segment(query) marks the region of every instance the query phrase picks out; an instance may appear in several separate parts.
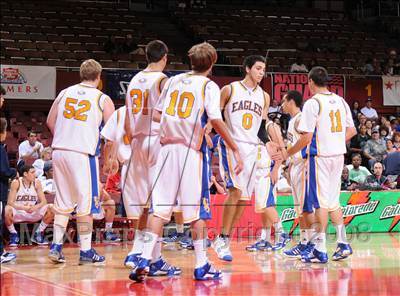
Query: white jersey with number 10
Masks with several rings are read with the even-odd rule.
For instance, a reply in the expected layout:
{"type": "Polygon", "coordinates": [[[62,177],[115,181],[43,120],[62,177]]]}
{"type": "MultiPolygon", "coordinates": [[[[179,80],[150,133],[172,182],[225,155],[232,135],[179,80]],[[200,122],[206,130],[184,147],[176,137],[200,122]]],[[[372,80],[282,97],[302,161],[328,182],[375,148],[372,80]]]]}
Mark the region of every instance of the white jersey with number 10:
{"type": "Polygon", "coordinates": [[[196,75],[189,73],[184,73],[173,77],[167,82],[159,101],[164,103],[157,108],[162,111],[161,128],[160,134],[161,136],[161,143],[165,144],[176,143],[181,143],[196,150],[200,149],[203,142],[204,128],[207,123],[208,119],[221,119],[220,104],[220,89],[215,83],[205,76],[196,75]]]}

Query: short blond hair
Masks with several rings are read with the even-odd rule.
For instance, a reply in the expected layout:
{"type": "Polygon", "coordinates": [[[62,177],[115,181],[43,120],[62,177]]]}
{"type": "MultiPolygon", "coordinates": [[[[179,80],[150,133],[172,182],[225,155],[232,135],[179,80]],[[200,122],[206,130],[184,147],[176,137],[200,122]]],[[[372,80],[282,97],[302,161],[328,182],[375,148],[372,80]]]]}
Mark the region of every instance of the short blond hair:
{"type": "Polygon", "coordinates": [[[83,62],[80,67],[80,75],[81,81],[92,81],[96,80],[99,75],[101,74],[102,68],[101,64],[96,61],[97,60],[92,59],[88,59],[83,62]]]}
{"type": "Polygon", "coordinates": [[[197,72],[204,72],[210,68],[217,60],[217,54],[216,50],[210,43],[204,42],[199,44],[195,45],[189,50],[188,55],[189,58],[191,63],[192,70],[196,71],[197,72]]]}
{"type": "Polygon", "coordinates": [[[51,154],[53,150],[52,149],[51,147],[46,147],[46,149],[45,147],[41,153],[41,158],[44,158],[44,155],[48,153],[49,154],[51,154]]]}

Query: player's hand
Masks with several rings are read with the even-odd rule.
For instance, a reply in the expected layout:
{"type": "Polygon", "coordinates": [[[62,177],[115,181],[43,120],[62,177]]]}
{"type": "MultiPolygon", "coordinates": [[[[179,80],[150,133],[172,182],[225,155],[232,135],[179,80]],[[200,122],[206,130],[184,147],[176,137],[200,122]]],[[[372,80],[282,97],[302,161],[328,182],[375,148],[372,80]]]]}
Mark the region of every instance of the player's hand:
{"type": "Polygon", "coordinates": [[[236,151],[233,152],[235,160],[236,160],[237,164],[234,169],[234,171],[236,175],[240,174],[240,173],[243,169],[243,162],[239,153],[237,149],[236,151]]]}
{"type": "Polygon", "coordinates": [[[33,213],[34,211],[34,207],[32,206],[28,206],[26,210],[27,213],[33,213]]]}

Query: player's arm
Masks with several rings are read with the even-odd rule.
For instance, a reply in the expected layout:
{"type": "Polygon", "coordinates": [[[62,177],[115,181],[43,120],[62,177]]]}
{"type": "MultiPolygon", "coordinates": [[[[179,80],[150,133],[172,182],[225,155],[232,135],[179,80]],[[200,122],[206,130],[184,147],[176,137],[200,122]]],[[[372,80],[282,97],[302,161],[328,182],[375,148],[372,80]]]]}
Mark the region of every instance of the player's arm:
{"type": "Polygon", "coordinates": [[[43,191],[42,186],[39,180],[36,179],[35,182],[35,188],[39,199],[39,203],[33,206],[32,210],[34,211],[41,208],[47,204],[47,201],[45,195],[43,191]]]}
{"type": "Polygon", "coordinates": [[[220,185],[217,181],[215,176],[212,176],[211,179],[212,183],[214,184],[218,194],[225,194],[226,192],[223,186],[220,185]]]}
{"type": "Polygon", "coordinates": [[[268,120],[268,114],[270,103],[270,97],[268,93],[264,91],[263,94],[264,94],[264,98],[265,102],[263,111],[262,118],[264,120],[268,120]]]}
{"type": "Polygon", "coordinates": [[[298,141],[291,147],[287,151],[287,156],[291,156],[295,154],[300,151],[311,143],[316,126],[317,121],[319,116],[320,108],[319,101],[316,99],[308,99],[304,105],[302,115],[299,123],[297,128],[301,135],[298,141]]]}
{"type": "MultiPolygon", "coordinates": [[[[280,128],[277,124],[273,123],[272,123],[267,126],[268,129],[267,132],[270,136],[271,140],[275,143],[280,147],[280,151],[285,151],[285,147],[283,139],[280,128]]],[[[283,158],[275,158],[274,161],[275,163],[270,175],[271,179],[271,181],[274,185],[278,181],[279,175],[278,176],[279,170],[279,169],[283,161],[283,158]]],[[[270,149],[270,146],[267,142],[267,148],[268,152],[272,159],[273,152],[273,149],[270,149]]]]}
{"type": "Polygon", "coordinates": [[[103,114],[103,120],[105,124],[109,119],[115,110],[115,107],[113,102],[109,96],[106,96],[104,101],[103,114]]]}
{"type": "Polygon", "coordinates": [[[16,202],[16,197],[19,185],[19,180],[16,179],[11,182],[10,191],[9,191],[7,204],[12,207],[18,210],[25,210],[25,212],[28,208],[27,206],[21,205],[17,203],[16,202]]]}
{"type": "Polygon", "coordinates": [[[48,115],[46,123],[51,133],[54,135],[54,130],[57,119],[58,108],[59,100],[56,99],[53,103],[48,115]]]}
{"type": "Polygon", "coordinates": [[[343,102],[346,112],[346,129],[345,136],[346,142],[350,141],[357,133],[357,131],[354,125],[354,120],[353,122],[352,114],[350,108],[343,98],[343,102]]]}
{"type": "Polygon", "coordinates": [[[228,102],[232,94],[232,86],[231,84],[227,84],[229,85],[225,85],[221,90],[220,103],[220,109],[223,110],[228,102]]]}
{"type": "Polygon", "coordinates": [[[157,106],[155,107],[153,111],[152,120],[159,123],[161,122],[162,110],[163,103],[165,100],[166,95],[168,88],[170,79],[168,77],[164,77],[160,82],[158,87],[159,95],[157,106]]]}

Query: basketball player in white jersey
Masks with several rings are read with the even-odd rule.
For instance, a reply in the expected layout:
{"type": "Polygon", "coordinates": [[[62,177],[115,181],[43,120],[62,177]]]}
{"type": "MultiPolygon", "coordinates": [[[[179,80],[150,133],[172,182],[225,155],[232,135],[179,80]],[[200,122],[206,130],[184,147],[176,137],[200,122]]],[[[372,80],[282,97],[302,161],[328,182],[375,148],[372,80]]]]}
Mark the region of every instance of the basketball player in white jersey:
{"type": "MultiPolygon", "coordinates": [[[[298,244],[289,250],[284,251],[285,256],[301,259],[301,254],[306,251],[310,251],[311,244],[309,243],[313,235],[312,225],[314,222],[313,208],[309,208],[305,207],[304,199],[306,190],[306,157],[307,159],[306,148],[305,148],[290,157],[289,172],[289,179],[292,190],[292,194],[294,202],[294,208],[299,218],[300,236],[300,240],[298,244]]],[[[285,94],[282,101],[282,110],[291,116],[288,127],[287,136],[288,144],[288,148],[293,147],[296,142],[300,139],[301,135],[298,128],[302,114],[301,109],[303,101],[301,92],[293,90],[285,94]]]]}
{"type": "Polygon", "coordinates": [[[232,151],[226,146],[224,141],[220,140],[219,146],[220,164],[220,170],[229,194],[224,203],[223,220],[223,225],[221,233],[214,241],[212,245],[219,258],[226,261],[232,261],[232,256],[229,245],[229,238],[235,221],[239,220],[244,210],[244,205],[246,201],[250,200],[254,189],[256,173],[256,163],[258,142],[259,142],[257,135],[261,125],[262,120],[268,112],[270,97],[259,85],[265,74],[265,59],[261,56],[253,55],[245,58],[244,63],[244,68],[246,75],[242,81],[233,82],[223,87],[221,91],[221,101],[220,106],[224,113],[224,118],[228,128],[233,138],[238,144],[240,155],[244,162],[243,172],[239,175],[234,174],[233,168],[236,164],[232,156],[232,151]]]}
{"type": "Polygon", "coordinates": [[[152,211],[147,224],[146,240],[138,267],[130,275],[131,280],[142,281],[151,270],[150,262],[154,257],[155,246],[162,234],[163,224],[169,222],[174,207],[177,203],[181,208],[185,223],[191,223],[193,242],[196,260],[194,274],[196,280],[218,279],[222,276],[220,271],[216,270],[208,261],[206,251],[206,239],[204,234],[206,227],[205,219],[211,219],[209,202],[208,177],[208,168],[206,142],[204,137],[205,129],[208,119],[233,152],[237,163],[236,174],[240,172],[243,165],[238,150],[222,120],[219,104],[220,100],[220,91],[218,86],[207,77],[217,59],[217,53],[213,46],[206,42],[193,46],[189,51],[189,57],[193,71],[172,77],[164,87],[160,100],[164,104],[157,109],[162,112],[160,127],[160,134],[162,146],[157,160],[157,172],[152,193],[152,211]]]}
{"type": "MultiPolygon", "coordinates": [[[[137,265],[139,257],[143,250],[143,246],[145,238],[143,231],[146,225],[146,221],[148,213],[149,201],[153,179],[155,178],[155,164],[161,147],[159,135],[159,123],[152,121],[154,109],[159,103],[160,94],[168,77],[162,72],[167,64],[167,60],[168,48],[165,43],[159,40],[155,40],[148,43],[146,47],[146,57],[148,65],[145,69],[134,76],[129,84],[126,97],[127,119],[127,127],[129,135],[132,139],[131,145],[132,155],[128,165],[127,175],[122,192],[127,217],[133,221],[131,227],[136,229],[134,243],[124,262],[125,266],[133,268],[137,265]]],[[[161,257],[161,254],[157,254],[152,262],[151,275],[156,275],[179,274],[180,270],[175,269],[164,261],[161,257]]],[[[157,244],[157,248],[161,249],[161,240],[157,244]]]]}
{"type": "Polygon", "coordinates": [[[10,191],[8,197],[8,202],[5,208],[5,223],[10,233],[10,243],[9,245],[14,247],[18,246],[19,238],[14,226],[14,223],[28,222],[35,222],[42,221],[32,237],[32,241],[40,245],[44,245],[48,244],[44,237],[44,231],[48,225],[53,221],[54,215],[52,208],[52,204],[48,204],[42,189],[41,182],[37,179],[36,179],[34,167],[26,165],[22,167],[20,172],[23,176],[18,179],[13,180],[10,187],[10,191]]]}
{"type": "Polygon", "coordinates": [[[273,142],[279,145],[284,145],[280,126],[268,120],[265,127],[261,126],[260,131],[258,135],[261,141],[258,146],[256,168],[255,195],[255,212],[261,214],[262,228],[260,240],[251,245],[246,247],[246,251],[276,251],[285,247],[290,240],[290,236],[285,232],[276,209],[276,203],[277,191],[276,184],[278,180],[279,170],[283,160],[275,161],[271,159],[270,155],[274,154],[274,147],[270,144],[273,142]],[[271,229],[273,225],[275,234],[278,239],[273,247],[271,241],[271,229]],[[265,129],[265,135],[262,133],[262,129],[265,129]]]}
{"type": "Polygon", "coordinates": [[[53,135],[53,160],[54,180],[56,187],[56,192],[54,208],[56,212],[54,224],[54,235],[53,242],[50,248],[49,259],[56,263],[66,262],[62,252],[63,239],[70,214],[76,205],[78,231],[80,240],[80,257],[79,264],[92,263],[100,265],[105,263],[105,257],[98,254],[91,246],[93,222],[92,214],[100,213],[99,190],[99,170],[98,159],[100,144],[100,129],[103,123],[107,121],[114,111],[114,105],[111,99],[96,88],[99,84],[102,67],[97,61],[90,59],[83,62],[80,67],[80,77],[82,82],[62,90],[54,101],[47,119],[47,124],[53,135]]]}
{"type": "Polygon", "coordinates": [[[352,254],[352,250],[346,238],[346,233],[343,221],[343,217],[339,201],[341,176],[344,160],[343,154],[346,153],[346,142],[352,138],[356,133],[349,106],[343,98],[329,91],[327,87],[329,79],[327,71],[322,67],[315,67],[308,73],[310,92],[314,95],[304,105],[298,129],[302,134],[298,141],[287,152],[288,156],[294,155],[307,146],[308,165],[307,163],[308,185],[305,200],[305,208],[315,207],[316,234],[313,242],[315,246],[311,253],[302,254],[302,261],[309,262],[326,263],[328,259],[326,245],[326,231],[329,215],[337,230],[337,237],[338,245],[332,259],[337,260],[346,258],[352,254]]]}

